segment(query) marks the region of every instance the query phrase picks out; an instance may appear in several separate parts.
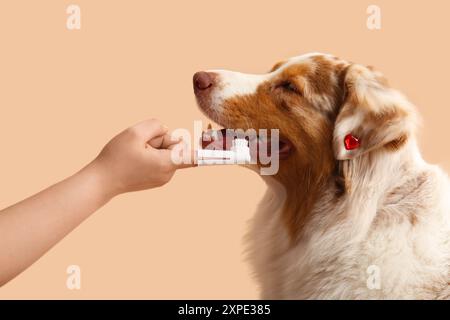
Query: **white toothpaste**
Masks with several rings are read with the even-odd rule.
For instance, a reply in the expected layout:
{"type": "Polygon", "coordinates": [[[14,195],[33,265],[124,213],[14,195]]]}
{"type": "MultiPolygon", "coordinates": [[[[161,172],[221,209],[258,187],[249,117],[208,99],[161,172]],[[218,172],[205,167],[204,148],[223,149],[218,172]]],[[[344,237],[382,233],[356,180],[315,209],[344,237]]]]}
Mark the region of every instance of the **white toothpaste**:
{"type": "Polygon", "coordinates": [[[197,163],[199,166],[204,165],[235,164],[249,164],[251,160],[250,149],[248,145],[248,141],[245,139],[234,139],[231,146],[230,150],[219,150],[197,149],[197,163]]]}

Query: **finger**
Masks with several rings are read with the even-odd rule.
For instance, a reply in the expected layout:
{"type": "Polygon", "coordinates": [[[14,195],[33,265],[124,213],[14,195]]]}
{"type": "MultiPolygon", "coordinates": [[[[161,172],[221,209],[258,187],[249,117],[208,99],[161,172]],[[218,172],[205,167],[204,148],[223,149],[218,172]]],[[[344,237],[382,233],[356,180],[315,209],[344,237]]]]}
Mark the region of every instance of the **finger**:
{"type": "Polygon", "coordinates": [[[165,134],[160,148],[167,149],[173,148],[173,146],[177,144],[181,141],[181,137],[172,137],[172,135],[170,134],[165,134]]]}
{"type": "Polygon", "coordinates": [[[196,159],[196,153],[194,149],[191,149],[187,143],[183,141],[173,145],[168,149],[173,150],[178,146],[183,146],[181,149],[180,153],[179,153],[182,158],[184,161],[180,163],[176,164],[175,164],[177,169],[180,168],[186,168],[193,167],[197,166],[196,159]]]}
{"type": "Polygon", "coordinates": [[[154,148],[159,149],[168,149],[172,147],[176,144],[180,142],[180,138],[174,138],[169,134],[167,133],[162,136],[156,137],[149,141],[147,143],[154,148]]]}
{"type": "Polygon", "coordinates": [[[149,141],[153,139],[153,138],[160,137],[167,133],[168,129],[168,128],[159,121],[155,119],[151,119],[140,122],[133,127],[133,128],[139,135],[147,141],[149,141]]]}
{"type": "Polygon", "coordinates": [[[174,169],[193,167],[197,166],[195,159],[196,159],[195,154],[195,150],[191,150],[184,142],[179,142],[172,145],[167,149],[161,149],[158,151],[163,151],[162,153],[165,158],[169,160],[174,169]]]}
{"type": "Polygon", "coordinates": [[[198,164],[193,162],[193,161],[189,163],[183,163],[176,165],[177,170],[178,169],[182,169],[196,167],[198,166],[198,164]]]}
{"type": "Polygon", "coordinates": [[[147,144],[156,149],[159,149],[161,146],[163,142],[164,136],[158,136],[160,137],[155,137],[149,141],[148,140],[147,144]]]}

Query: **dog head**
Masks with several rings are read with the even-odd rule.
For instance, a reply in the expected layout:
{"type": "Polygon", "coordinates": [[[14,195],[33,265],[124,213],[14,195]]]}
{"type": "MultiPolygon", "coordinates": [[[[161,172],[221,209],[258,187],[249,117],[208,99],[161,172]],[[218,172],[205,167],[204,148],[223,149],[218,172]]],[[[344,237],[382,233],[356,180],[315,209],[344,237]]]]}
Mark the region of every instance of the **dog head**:
{"type": "Polygon", "coordinates": [[[294,176],[293,172],[309,171],[314,170],[327,174],[335,167],[336,161],[352,159],[370,152],[394,151],[404,144],[413,131],[413,108],[401,94],[390,88],[381,74],[367,67],[342,60],[330,55],[314,53],[297,57],[278,63],[266,74],[257,75],[221,70],[199,72],[194,75],[194,90],[199,107],[210,119],[227,128],[240,129],[270,129],[275,128],[280,130],[279,155],[281,159],[279,172],[276,176],[281,180],[294,176]],[[356,149],[346,147],[345,138],[350,135],[359,141],[356,149]]]}

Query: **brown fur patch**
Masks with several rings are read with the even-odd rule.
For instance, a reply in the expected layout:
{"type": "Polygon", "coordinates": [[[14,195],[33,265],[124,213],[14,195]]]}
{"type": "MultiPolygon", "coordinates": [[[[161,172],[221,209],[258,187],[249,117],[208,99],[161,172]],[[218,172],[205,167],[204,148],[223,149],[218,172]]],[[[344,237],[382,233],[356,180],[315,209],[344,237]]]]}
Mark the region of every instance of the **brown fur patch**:
{"type": "Polygon", "coordinates": [[[388,143],[384,146],[388,151],[396,151],[402,147],[407,141],[408,139],[408,137],[405,133],[398,138],[388,143]]]}
{"type": "Polygon", "coordinates": [[[424,184],[428,181],[429,178],[426,172],[422,172],[389,192],[386,197],[382,207],[387,208],[401,206],[405,214],[399,214],[399,210],[390,211],[389,215],[385,210],[378,213],[376,220],[376,224],[389,225],[393,223],[397,223],[400,221],[407,221],[411,226],[415,226],[419,221],[420,216],[419,213],[425,211],[426,209],[422,203],[418,203],[414,200],[423,197],[424,184]]]}
{"type": "Polygon", "coordinates": [[[270,72],[273,72],[280,68],[282,65],[286,63],[286,61],[280,61],[276,63],[270,70],[270,72]]]}

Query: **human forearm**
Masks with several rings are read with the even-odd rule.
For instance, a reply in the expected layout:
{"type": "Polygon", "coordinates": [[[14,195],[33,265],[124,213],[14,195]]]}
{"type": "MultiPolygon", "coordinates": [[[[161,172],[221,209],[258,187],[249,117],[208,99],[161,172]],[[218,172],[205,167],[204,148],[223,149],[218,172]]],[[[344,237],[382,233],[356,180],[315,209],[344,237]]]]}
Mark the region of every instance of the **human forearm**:
{"type": "Polygon", "coordinates": [[[40,257],[96,210],[110,200],[113,194],[96,164],[92,163],[72,176],[12,206],[0,211],[0,286],[7,282],[25,269],[40,257]]]}

